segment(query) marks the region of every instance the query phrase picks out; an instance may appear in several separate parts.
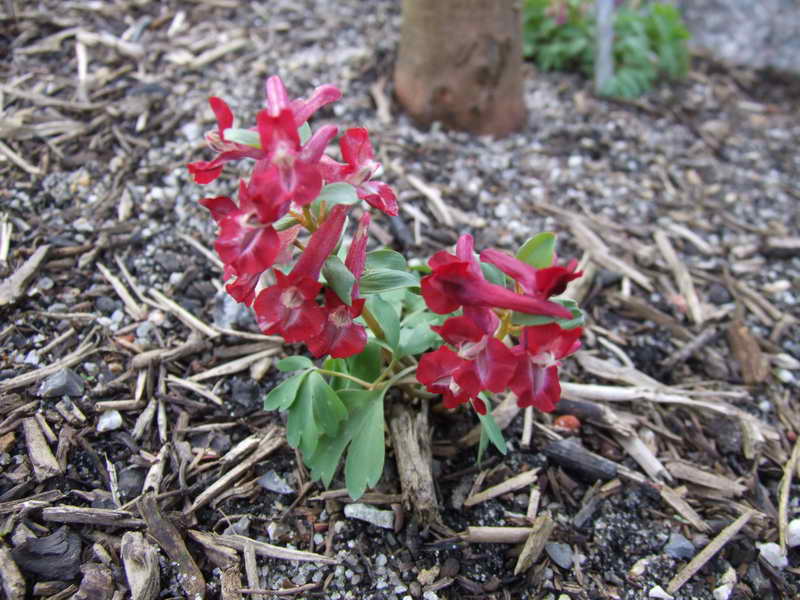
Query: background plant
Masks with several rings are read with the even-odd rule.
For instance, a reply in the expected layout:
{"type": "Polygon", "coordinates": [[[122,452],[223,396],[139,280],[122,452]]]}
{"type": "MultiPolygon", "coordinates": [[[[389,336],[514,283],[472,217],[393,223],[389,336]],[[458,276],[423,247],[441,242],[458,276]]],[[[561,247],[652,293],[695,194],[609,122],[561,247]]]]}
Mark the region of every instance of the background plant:
{"type": "MultiPolygon", "coordinates": [[[[623,3],[615,10],[614,27],[614,52],[615,74],[603,91],[608,95],[629,98],[637,97],[651,89],[659,78],[664,77],[675,80],[685,77],[689,70],[688,32],[676,7],[663,3],[651,3],[641,7],[636,3],[623,3]]],[[[523,53],[545,71],[576,71],[591,77],[594,68],[596,40],[594,4],[591,0],[525,0],[523,53]]]]}

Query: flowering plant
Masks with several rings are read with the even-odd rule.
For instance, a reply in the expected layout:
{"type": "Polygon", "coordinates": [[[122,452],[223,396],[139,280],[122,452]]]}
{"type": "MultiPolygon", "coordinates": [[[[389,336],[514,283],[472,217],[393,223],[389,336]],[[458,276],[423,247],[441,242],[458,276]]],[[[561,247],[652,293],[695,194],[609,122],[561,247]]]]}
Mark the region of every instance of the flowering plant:
{"type": "Polygon", "coordinates": [[[392,385],[404,388],[406,398],[427,393],[443,396],[446,409],[471,404],[483,424],[481,452],[490,441],[503,453],[507,447],[489,409],[490,395],[511,389],[520,405],[552,412],[560,398],[559,361],[579,349],[583,314],[572,300],[555,298],[579,275],[574,260],[563,266],[555,264],[555,235],[543,232],[527,241],[514,256],[489,248],[476,255],[472,236],[461,235],[453,253],[443,250],[431,257],[426,267],[410,269],[402,255],[390,249],[367,250],[372,208],[394,217],[398,214],[397,197],[389,185],[376,179],[381,171],[365,128],[347,129],[339,139],[342,163],[324,154],[339,130],[328,124],[312,133],[307,121],[320,108],[342,96],[337,88],[327,84],[314,90],[309,98],[290,100],[281,79],[274,75],[266,81],[266,107],[257,114],[255,128],[233,128],[234,115],[223,99],[209,99],[219,126],[205,137],[217,155],[211,160],[187,165],[196,183],[206,184],[220,176],[225,163],[247,158],[255,161],[249,181],[240,181],[238,202],[226,196],[201,199],[220,228],[215,247],[223,263],[227,292],[238,301],[252,307],[262,332],[305,344],[313,356],[325,359],[320,366],[304,355],[292,356],[277,363],[280,370],[295,373],[267,395],[264,409],[288,412],[287,437],[291,446],[299,449],[313,477],[329,485],[346,450],[345,479],[349,494],[356,499],[379,480],[384,464],[384,399],[392,385]],[[358,218],[352,236],[346,236],[349,217],[358,218]]]}

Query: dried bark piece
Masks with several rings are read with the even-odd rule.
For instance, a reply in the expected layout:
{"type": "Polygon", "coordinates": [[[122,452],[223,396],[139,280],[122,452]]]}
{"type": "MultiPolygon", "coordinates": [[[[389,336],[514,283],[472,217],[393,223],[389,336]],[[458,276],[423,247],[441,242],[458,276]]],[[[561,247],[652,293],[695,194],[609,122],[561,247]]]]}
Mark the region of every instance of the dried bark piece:
{"type": "Polygon", "coordinates": [[[686,300],[689,316],[694,323],[698,324],[702,324],[704,320],[702,306],[699,299],[691,276],[684,262],[680,260],[671,243],[667,235],[664,231],[658,230],[654,235],[655,242],[664,258],[672,271],[678,285],[680,291],[686,300]]]}
{"type": "Polygon", "coordinates": [[[431,468],[432,454],[427,405],[424,404],[418,412],[404,403],[397,403],[393,406],[389,422],[404,501],[406,508],[412,510],[422,525],[440,521],[440,517],[431,468]]]}
{"type": "Polygon", "coordinates": [[[71,598],[71,600],[110,600],[114,592],[114,583],[112,573],[110,569],[102,564],[94,563],[88,563],[81,568],[82,578],[79,589],[71,598]]]}
{"type": "Polygon", "coordinates": [[[4,544],[0,544],[0,589],[8,600],[24,600],[26,589],[25,581],[17,565],[14,561],[11,553],[4,544]]]}
{"type": "Polygon", "coordinates": [[[615,478],[618,473],[618,466],[613,462],[591,452],[583,447],[576,441],[572,439],[563,439],[551,442],[543,449],[543,453],[552,461],[593,481],[598,479],[609,480],[615,478]]]}
{"type": "Polygon", "coordinates": [[[761,383],[766,380],[769,374],[768,362],[762,352],[758,342],[743,321],[735,321],[728,326],[727,333],[729,343],[739,364],[743,380],[747,384],[761,383]]]}
{"type": "Polygon", "coordinates": [[[131,590],[132,600],[154,600],[160,591],[159,578],[159,565],[157,548],[148,542],[140,532],[127,532],[122,536],[121,547],[121,553],[128,583],[131,590]]]}
{"type": "Polygon", "coordinates": [[[80,570],[81,541],[79,536],[64,525],[49,536],[29,540],[12,550],[13,559],[22,570],[42,577],[46,579],[71,580],[79,574],[80,570]]]}
{"type": "Polygon", "coordinates": [[[534,468],[519,474],[506,480],[501,483],[486,489],[467,498],[464,503],[464,507],[469,507],[485,501],[522,488],[532,484],[538,478],[539,468],[534,468]]]}
{"type": "Polygon", "coordinates": [[[196,530],[189,530],[188,532],[192,539],[206,548],[218,551],[225,547],[232,548],[243,552],[246,545],[252,545],[256,555],[270,557],[285,560],[312,562],[335,565],[340,564],[340,560],[310,552],[281,547],[259,541],[240,535],[216,535],[196,530]]]}
{"type": "Polygon", "coordinates": [[[525,543],[516,563],[514,573],[515,576],[528,570],[533,563],[538,559],[554,528],[555,524],[549,514],[545,513],[536,518],[532,525],[532,530],[525,543]]]}
{"type": "Polygon", "coordinates": [[[177,563],[181,574],[180,581],[189,598],[201,600],[205,598],[206,586],[203,575],[186,546],[184,541],[176,527],[164,517],[153,494],[149,493],[140,497],[137,504],[140,513],[147,523],[149,533],[158,543],[170,559],[177,563]]]}
{"type": "Polygon", "coordinates": [[[28,283],[46,258],[50,248],[47,244],[39,247],[12,275],[0,283],[0,306],[12,304],[18,300],[25,291],[28,283]]]}
{"type": "Polygon", "coordinates": [[[55,456],[50,448],[40,427],[37,421],[34,417],[29,417],[22,420],[23,430],[29,457],[34,471],[34,475],[37,481],[42,482],[50,478],[63,472],[55,456]]]}
{"type": "Polygon", "coordinates": [[[687,481],[699,485],[717,490],[727,496],[740,496],[747,490],[746,486],[721,475],[707,472],[693,466],[684,462],[676,461],[670,461],[667,465],[668,470],[675,478],[687,481]]]}

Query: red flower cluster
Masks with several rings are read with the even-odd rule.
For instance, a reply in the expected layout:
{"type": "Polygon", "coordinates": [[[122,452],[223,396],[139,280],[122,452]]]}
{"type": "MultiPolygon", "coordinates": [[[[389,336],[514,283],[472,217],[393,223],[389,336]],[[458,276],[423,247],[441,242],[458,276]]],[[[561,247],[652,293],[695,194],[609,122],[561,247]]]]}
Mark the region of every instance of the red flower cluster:
{"type": "Polygon", "coordinates": [[[464,234],[458,241],[455,255],[441,250],[428,261],[433,271],[422,280],[420,287],[428,308],[441,315],[463,308],[463,315],[449,318],[442,326],[434,328],[448,344],[421,357],[416,377],[430,392],[443,394],[445,406],[451,408],[468,401],[483,415],[487,410],[479,395],[482,391],[500,392],[509,387],[516,395],[520,406],[535,406],[544,411],[553,411],[560,397],[558,374],[559,360],[575,352],[580,346],[581,327],[565,330],[555,323],[545,325],[522,327],[518,345],[509,348],[496,335],[502,323],[494,310],[501,309],[568,319],[572,317],[571,312],[548,298],[564,291],[568,282],[580,276],[574,260],[565,267],[559,266],[537,269],[515,258],[493,249],[483,251],[480,257],[484,262],[493,264],[516,282],[520,294],[485,280],[479,264],[474,255],[472,237],[464,234]]]}
{"type": "MultiPolygon", "coordinates": [[[[266,83],[266,106],[256,117],[257,146],[245,144],[226,138],[233,124],[233,113],[223,99],[211,98],[210,103],[219,127],[205,136],[209,146],[218,152],[214,160],[190,163],[187,167],[197,183],[209,183],[219,176],[225,163],[246,158],[255,159],[255,166],[249,181],[240,183],[238,203],[227,197],[204,198],[201,202],[210,212],[220,228],[215,247],[225,266],[224,280],[235,278],[225,289],[238,301],[253,306],[260,326],[266,333],[282,335],[289,342],[305,341],[315,355],[349,356],[360,352],[366,344],[366,332],[362,326],[353,322],[363,309],[364,300],[359,297],[357,282],[350,298],[342,299],[330,288],[323,289],[318,280],[324,263],[338,245],[351,206],[335,205],[326,215],[320,210],[321,223],[304,223],[314,231],[295,265],[287,275],[272,266],[290,262],[300,225],[277,231],[274,224],[292,210],[300,211],[318,198],[324,184],[342,182],[353,185],[359,198],[390,215],[398,215],[396,196],[387,184],[372,179],[380,172],[366,129],[348,129],[339,141],[345,164],[324,156],[324,150],[339,130],[333,125],[322,126],[302,144],[298,129],[321,107],[340,98],[341,92],[331,84],[317,87],[309,99],[290,100],[280,77],[272,76],[266,83]],[[275,284],[258,292],[258,284],[272,267],[275,284]],[[325,299],[324,307],[317,304],[317,297],[323,291],[325,299]]],[[[369,213],[365,212],[347,256],[346,265],[358,282],[364,270],[369,213]]]]}

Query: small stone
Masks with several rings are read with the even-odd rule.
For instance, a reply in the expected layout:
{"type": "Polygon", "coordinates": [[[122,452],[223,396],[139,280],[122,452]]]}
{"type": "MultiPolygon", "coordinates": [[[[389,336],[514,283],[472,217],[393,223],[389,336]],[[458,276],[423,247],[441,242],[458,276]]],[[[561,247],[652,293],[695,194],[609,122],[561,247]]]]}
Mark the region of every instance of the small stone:
{"type": "Polygon", "coordinates": [[[120,428],[123,422],[120,412],[116,410],[109,410],[102,413],[98,419],[96,427],[97,433],[116,430],[120,428]]]}
{"type": "Polygon", "coordinates": [[[295,490],[281,477],[273,470],[270,470],[258,479],[257,481],[259,485],[268,490],[280,494],[294,494],[295,490]]]}
{"type": "Polygon", "coordinates": [[[36,287],[41,290],[51,290],[54,286],[54,281],[50,278],[46,276],[42,276],[37,282],[36,287]]]}
{"type": "Polygon", "coordinates": [[[89,233],[93,232],[95,228],[94,224],[85,217],[80,217],[74,221],[73,220],[72,227],[77,231],[89,233]]]}
{"type": "Polygon", "coordinates": [[[800,546],[800,518],[793,520],[789,522],[787,530],[787,545],[790,547],[795,547],[800,546]]]}
{"type": "Polygon", "coordinates": [[[243,516],[225,529],[223,532],[226,535],[239,535],[248,536],[251,522],[251,518],[247,516],[243,516]]]}
{"type": "Polygon", "coordinates": [[[452,557],[446,559],[441,569],[441,576],[450,578],[454,577],[459,574],[460,568],[460,564],[458,560],[452,557]]]}
{"type": "Polygon", "coordinates": [[[236,328],[248,329],[252,323],[255,323],[250,308],[243,304],[237,303],[231,296],[223,292],[216,295],[214,301],[212,311],[213,324],[218,327],[231,329],[236,328]]]}
{"type": "Polygon", "coordinates": [[[777,569],[782,569],[788,566],[788,559],[785,553],[781,551],[780,546],[773,542],[762,544],[756,544],[759,550],[760,556],[765,560],[773,567],[777,569]]]}
{"type": "Polygon", "coordinates": [[[121,498],[126,499],[131,499],[137,497],[141,492],[144,483],[145,473],[143,469],[136,467],[126,467],[119,472],[118,477],[118,486],[121,498]]]}
{"type": "Polygon", "coordinates": [[[674,597],[665,591],[659,584],[649,590],[648,595],[649,598],[654,598],[664,600],[672,600],[674,597]]]}
{"type": "Polygon", "coordinates": [[[668,541],[663,550],[668,556],[678,559],[688,559],[695,555],[695,548],[692,542],[679,533],[672,533],[668,541]]]}
{"type": "Polygon", "coordinates": [[[735,585],[731,584],[725,584],[718,587],[713,590],[712,594],[715,600],[728,600],[735,585]]]}
{"type": "Polygon", "coordinates": [[[573,565],[573,553],[571,548],[568,544],[557,542],[548,542],[545,546],[545,550],[551,560],[563,569],[571,569],[573,565]]]}
{"type": "Polygon", "coordinates": [[[376,507],[362,503],[351,503],[344,506],[344,513],[346,517],[364,521],[381,528],[393,530],[395,521],[395,512],[378,509],[376,507]]]}
{"type": "Polygon", "coordinates": [[[38,392],[39,396],[47,398],[65,395],[74,396],[81,396],[84,391],[84,383],[82,378],[68,367],[60,370],[44,380],[40,386],[38,392]]]}
{"type": "Polygon", "coordinates": [[[95,308],[99,311],[105,314],[110,314],[117,310],[119,305],[117,301],[112,298],[108,296],[98,296],[94,302],[95,308]]]}

